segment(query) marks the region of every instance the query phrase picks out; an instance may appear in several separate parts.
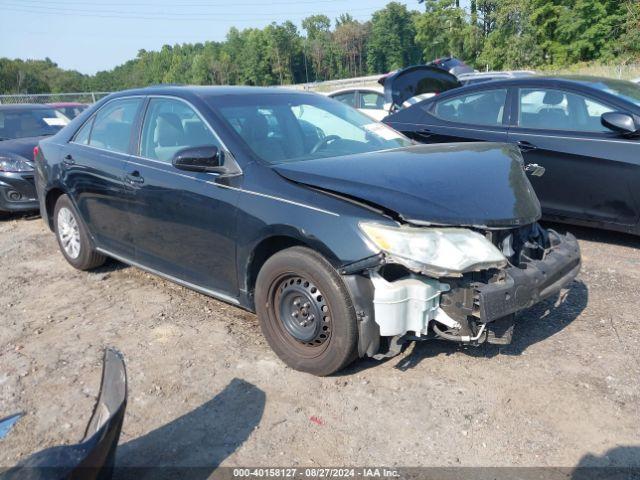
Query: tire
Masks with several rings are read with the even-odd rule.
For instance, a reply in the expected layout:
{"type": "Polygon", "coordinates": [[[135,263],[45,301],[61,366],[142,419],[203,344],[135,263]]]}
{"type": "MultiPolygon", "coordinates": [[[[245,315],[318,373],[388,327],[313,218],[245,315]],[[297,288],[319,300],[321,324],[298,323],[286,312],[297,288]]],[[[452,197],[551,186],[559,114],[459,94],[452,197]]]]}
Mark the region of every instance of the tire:
{"type": "Polygon", "coordinates": [[[55,205],[54,212],[54,229],[60,250],[67,261],[75,268],[79,270],[90,270],[99,267],[105,263],[106,257],[96,252],[92,244],[87,229],[72,203],[67,195],[62,195],[58,199],[55,205]],[[72,241],[69,240],[73,237],[72,241]]]}
{"type": "Polygon", "coordinates": [[[357,326],[356,315],[350,295],[340,276],[326,259],[311,249],[300,247],[292,247],[277,253],[267,260],[258,274],[255,291],[256,309],[263,334],[278,357],[291,368],[319,376],[329,375],[345,367],[357,357],[357,326]]]}

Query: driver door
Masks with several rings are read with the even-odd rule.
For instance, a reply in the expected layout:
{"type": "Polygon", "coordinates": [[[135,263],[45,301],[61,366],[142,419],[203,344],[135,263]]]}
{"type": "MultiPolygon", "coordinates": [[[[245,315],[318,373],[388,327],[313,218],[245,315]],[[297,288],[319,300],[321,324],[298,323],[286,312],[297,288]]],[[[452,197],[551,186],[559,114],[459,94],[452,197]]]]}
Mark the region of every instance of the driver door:
{"type": "Polygon", "coordinates": [[[640,180],[640,169],[631,162],[640,155],[640,146],[637,139],[627,139],[603,127],[599,119],[603,113],[615,110],[613,107],[577,92],[551,88],[519,88],[517,96],[517,124],[509,129],[508,140],[520,147],[526,164],[537,164],[545,168],[543,176],[528,176],[540,200],[545,218],[553,219],[575,219],[593,222],[604,222],[622,225],[632,225],[638,222],[638,207],[634,200],[634,193],[640,180]]]}
{"type": "Polygon", "coordinates": [[[175,153],[185,148],[200,146],[215,146],[224,151],[223,144],[195,108],[183,100],[166,97],[149,98],[141,128],[138,152],[125,165],[125,181],[132,199],[130,213],[135,246],[135,259],[139,264],[211,294],[235,298],[237,294],[237,282],[235,262],[236,244],[236,210],[238,191],[218,185],[216,173],[190,172],[176,169],[171,163],[175,153]]]}

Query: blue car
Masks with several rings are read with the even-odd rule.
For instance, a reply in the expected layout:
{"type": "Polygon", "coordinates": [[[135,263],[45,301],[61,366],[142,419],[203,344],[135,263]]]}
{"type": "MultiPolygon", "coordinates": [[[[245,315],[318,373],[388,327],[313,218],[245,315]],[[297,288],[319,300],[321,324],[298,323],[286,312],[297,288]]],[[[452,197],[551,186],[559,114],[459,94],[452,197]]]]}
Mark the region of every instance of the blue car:
{"type": "Polygon", "coordinates": [[[540,205],[525,174],[519,150],[498,143],[422,146],[338,101],[311,93],[244,87],[157,87],[116,93],[89,108],[56,135],[41,142],[36,161],[36,184],[43,218],[56,235],[63,255],[73,267],[84,270],[99,267],[110,257],[152,272],[185,286],[256,313],[265,337],[278,356],[290,367],[322,376],[338,371],[358,357],[384,358],[398,353],[404,342],[437,338],[473,345],[510,342],[514,313],[556,293],[572,282],[580,268],[580,252],[575,238],[540,228],[540,205]]]}

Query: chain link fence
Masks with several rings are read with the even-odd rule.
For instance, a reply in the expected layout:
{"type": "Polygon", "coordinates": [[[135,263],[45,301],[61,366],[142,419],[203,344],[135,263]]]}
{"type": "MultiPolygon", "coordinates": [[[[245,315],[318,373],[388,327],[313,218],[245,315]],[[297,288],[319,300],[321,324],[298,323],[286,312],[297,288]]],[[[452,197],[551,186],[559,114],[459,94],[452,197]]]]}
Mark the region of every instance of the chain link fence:
{"type": "Polygon", "coordinates": [[[0,104],[25,104],[29,103],[42,104],[69,102],[89,104],[94,103],[105,96],[110,94],[112,92],[80,92],[77,93],[29,94],[0,95],[0,104]]]}

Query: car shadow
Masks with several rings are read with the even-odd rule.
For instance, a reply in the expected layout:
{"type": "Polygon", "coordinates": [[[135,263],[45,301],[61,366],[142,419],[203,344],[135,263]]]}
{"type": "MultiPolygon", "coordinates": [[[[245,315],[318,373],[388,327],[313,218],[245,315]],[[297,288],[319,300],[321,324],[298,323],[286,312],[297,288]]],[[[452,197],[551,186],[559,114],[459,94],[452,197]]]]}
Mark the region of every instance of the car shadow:
{"type": "Polygon", "coordinates": [[[91,270],[91,274],[106,274],[119,271],[124,270],[131,267],[128,265],[117,260],[111,258],[107,258],[106,262],[101,266],[91,270]]]}
{"type": "Polygon", "coordinates": [[[571,480],[621,480],[640,479],[640,446],[618,446],[609,450],[602,456],[590,454],[583,456],[571,473],[571,480]]]}
{"type": "Polygon", "coordinates": [[[117,451],[114,479],[153,479],[176,478],[207,479],[221,462],[239,448],[247,439],[259,423],[264,412],[266,396],[264,392],[248,382],[235,378],[219,393],[212,399],[194,410],[140,437],[120,445],[117,451]]]}
{"type": "Polygon", "coordinates": [[[10,213],[0,212],[0,222],[6,222],[16,220],[22,220],[26,221],[35,220],[39,220],[42,218],[38,212],[28,213],[10,213]]]}
{"type": "Polygon", "coordinates": [[[603,243],[614,245],[631,247],[636,248],[640,247],[640,236],[631,234],[600,229],[589,227],[576,226],[572,225],[549,222],[543,222],[543,227],[553,229],[560,233],[572,233],[577,239],[582,240],[603,243]]]}
{"type": "MultiPolygon", "coordinates": [[[[498,355],[509,355],[514,356],[521,355],[527,348],[552,336],[562,330],[576,319],[586,307],[588,302],[588,288],[582,281],[574,281],[571,285],[569,290],[557,294],[517,315],[513,335],[512,343],[508,345],[483,344],[477,347],[464,345],[448,341],[435,339],[426,341],[415,342],[410,353],[399,358],[393,357],[383,362],[396,362],[394,368],[402,371],[406,371],[416,367],[424,360],[442,355],[447,356],[461,354],[479,358],[492,358],[498,355]]],[[[349,376],[379,365],[379,361],[368,358],[356,362],[341,372],[336,376],[349,376]]],[[[411,343],[403,347],[403,352],[411,349],[411,343]]]]}

